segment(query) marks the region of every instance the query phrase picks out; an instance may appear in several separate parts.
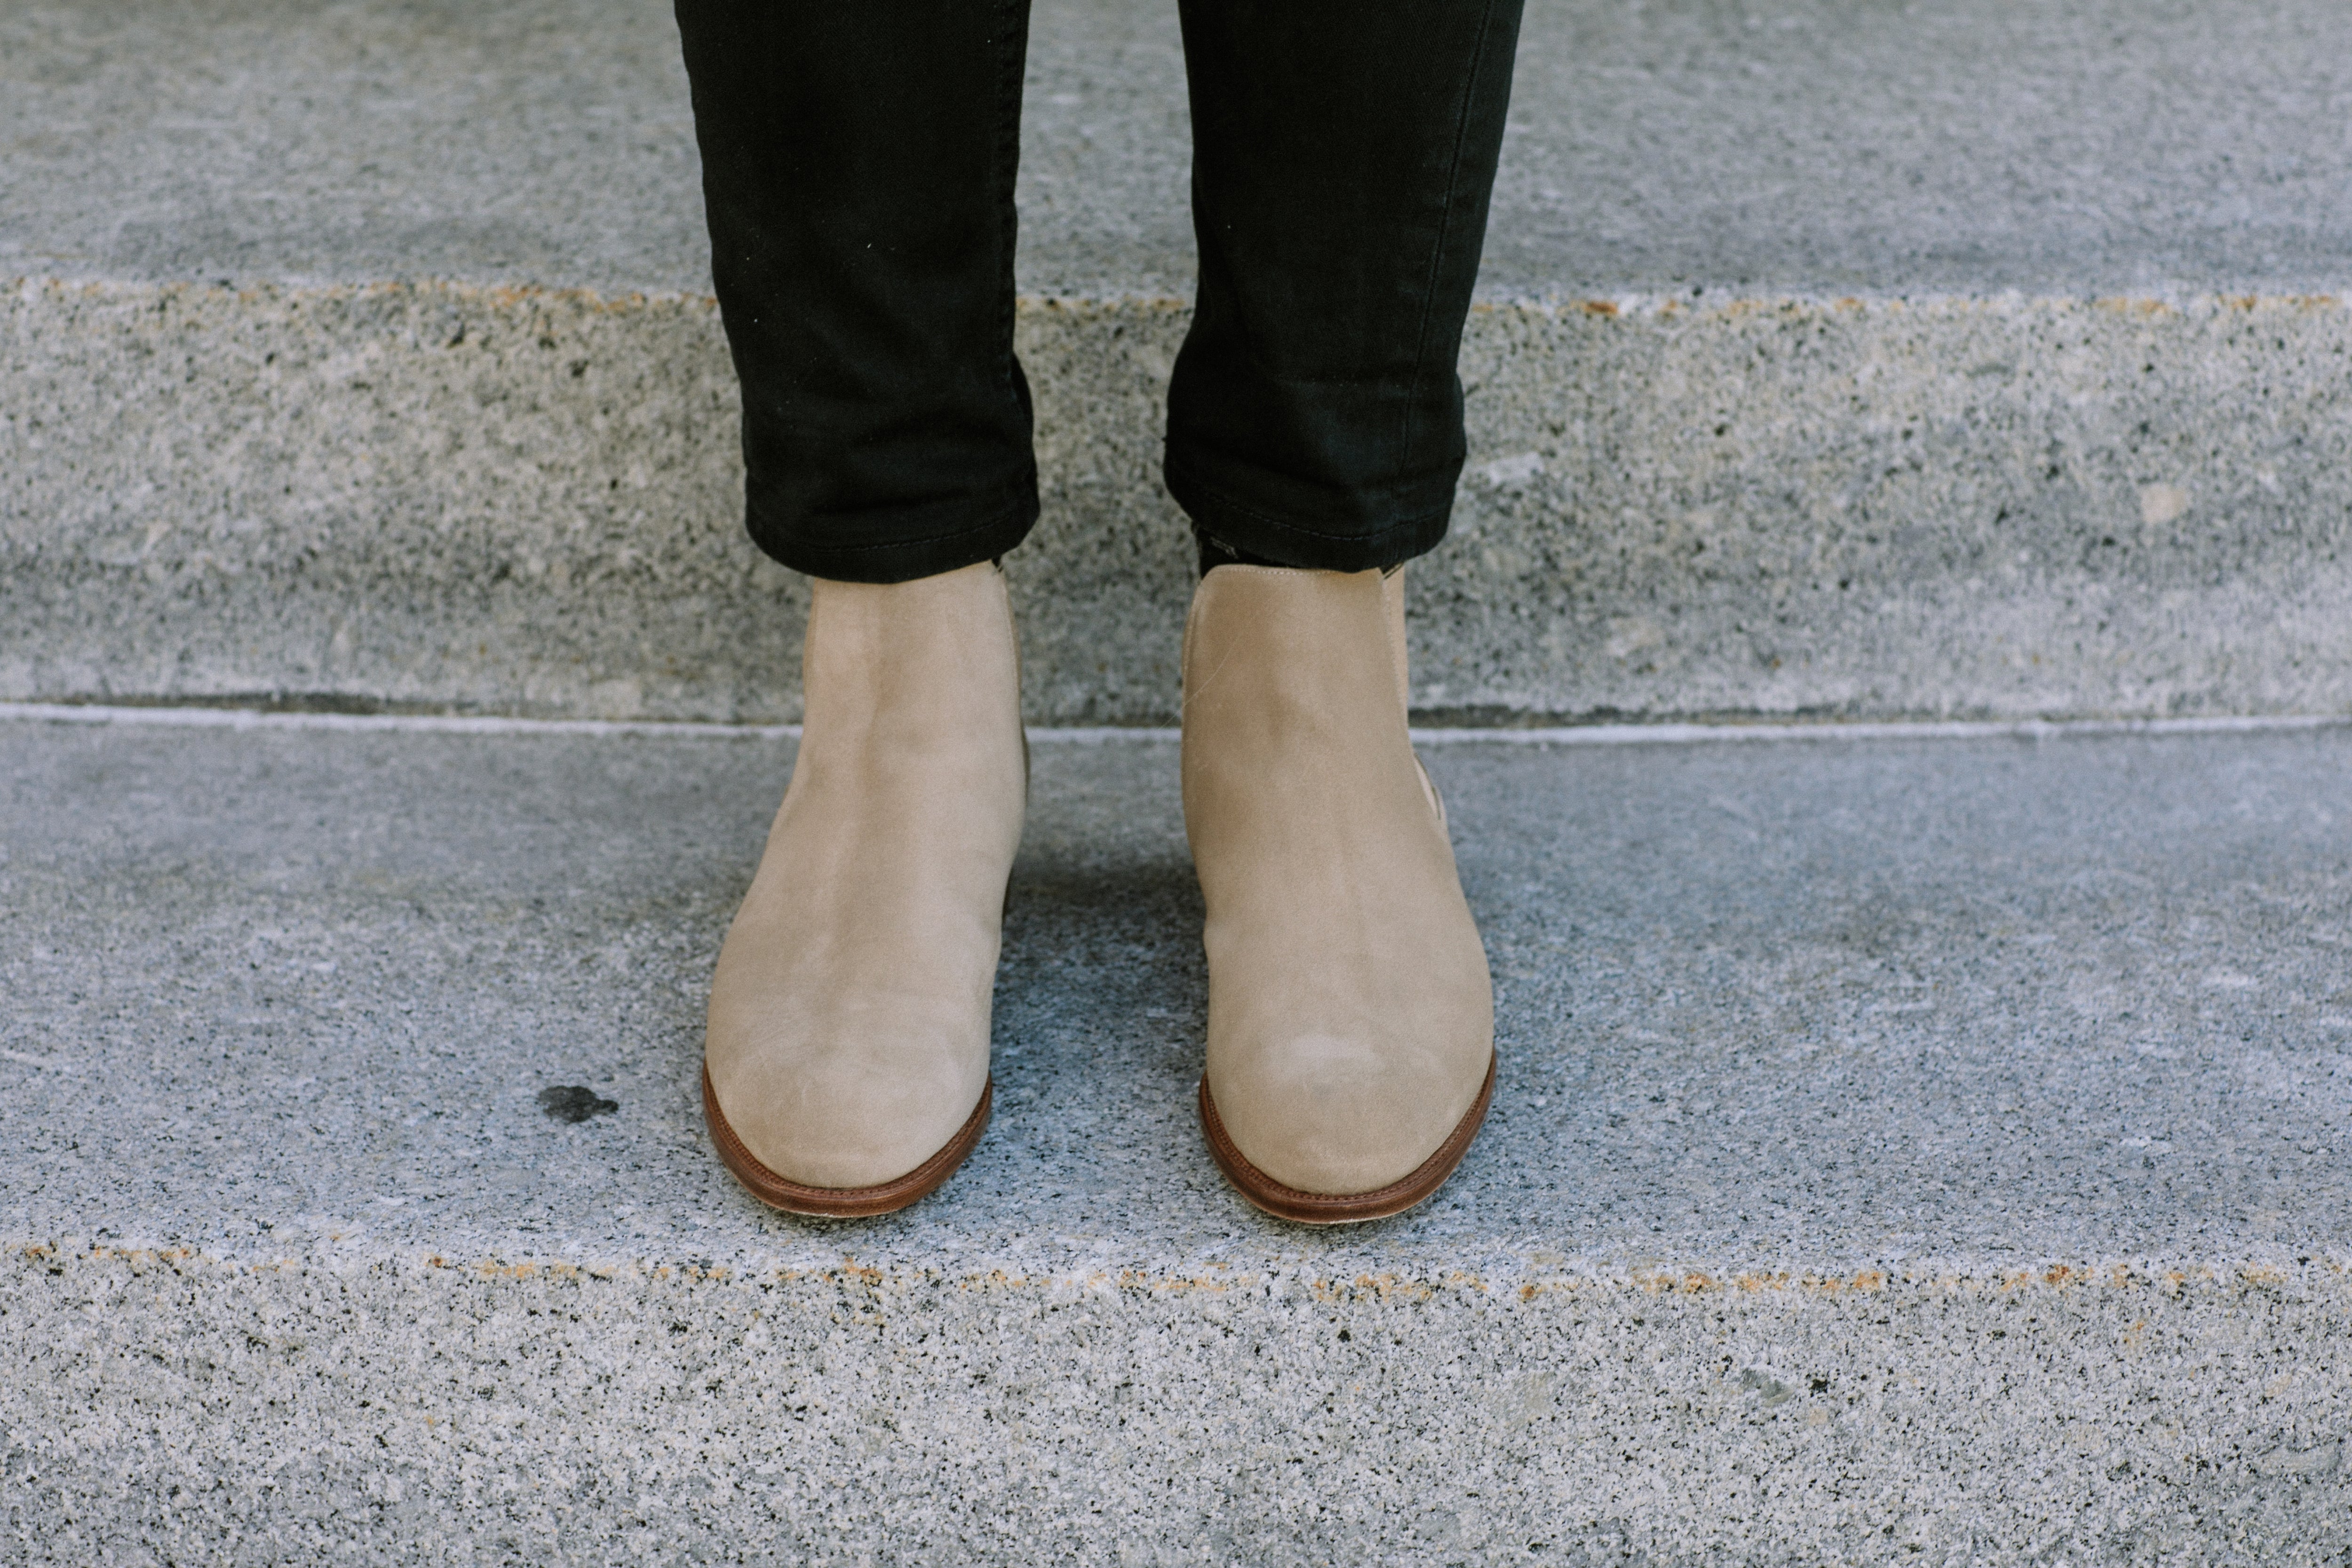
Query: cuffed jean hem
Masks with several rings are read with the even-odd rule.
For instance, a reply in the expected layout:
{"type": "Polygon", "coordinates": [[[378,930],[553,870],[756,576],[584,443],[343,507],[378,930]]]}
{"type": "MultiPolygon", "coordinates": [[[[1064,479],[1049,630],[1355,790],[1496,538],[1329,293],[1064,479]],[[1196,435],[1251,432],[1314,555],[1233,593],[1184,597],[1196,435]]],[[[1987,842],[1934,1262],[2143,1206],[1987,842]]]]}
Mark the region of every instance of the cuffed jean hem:
{"type": "Polygon", "coordinates": [[[1295,568],[1343,572],[1391,569],[1435,549],[1447,532],[1452,507],[1450,483],[1443,506],[1340,533],[1286,520],[1238,500],[1191,475],[1171,454],[1163,466],[1163,479],[1170,491],[1197,529],[1238,551],[1295,568]]]}
{"type": "MultiPolygon", "coordinates": [[[[765,527],[756,504],[750,509],[747,526],[753,542],[763,552],[786,566],[812,576],[836,581],[877,584],[902,583],[952,571],[1002,556],[1023,542],[1036,521],[1040,508],[1034,480],[1008,505],[1000,500],[979,521],[916,538],[850,544],[816,543],[780,528],[765,527]]],[[[940,520],[933,514],[923,520],[935,527],[940,520]]]]}

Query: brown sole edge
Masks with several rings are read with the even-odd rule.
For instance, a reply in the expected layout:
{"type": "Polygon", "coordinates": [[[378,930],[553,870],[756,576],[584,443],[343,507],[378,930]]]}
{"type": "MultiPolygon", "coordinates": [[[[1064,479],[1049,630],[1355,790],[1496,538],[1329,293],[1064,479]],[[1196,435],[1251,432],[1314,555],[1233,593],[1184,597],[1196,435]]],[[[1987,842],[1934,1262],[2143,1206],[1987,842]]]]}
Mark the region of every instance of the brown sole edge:
{"type": "Polygon", "coordinates": [[[1205,1074],[1199,1084],[1198,1098],[1202,1127],[1213,1158],[1231,1184],[1253,1205],[1278,1218],[1305,1225],[1342,1225],[1389,1217],[1413,1207],[1433,1194],[1453,1173],[1479,1132],[1492,1099],[1497,1062],[1493,1057],[1479,1096],[1439,1149],[1412,1172],[1397,1182],[1366,1194],[1318,1194],[1290,1189],[1257,1170],[1234,1145],[1214,1107],[1205,1074]]]}
{"type": "Polygon", "coordinates": [[[772,1207],[802,1215],[832,1218],[862,1218],[895,1212],[928,1195],[948,1179],[979,1142],[990,1121],[992,1106],[992,1077],[987,1083],[972,1114],[947,1144],[910,1173],[886,1184],[859,1188],[830,1189],[794,1183],[773,1173],[750,1152],[727,1121],[717,1101],[706,1065],[701,1078],[706,1121],[723,1164],[752,1195],[772,1207]]]}

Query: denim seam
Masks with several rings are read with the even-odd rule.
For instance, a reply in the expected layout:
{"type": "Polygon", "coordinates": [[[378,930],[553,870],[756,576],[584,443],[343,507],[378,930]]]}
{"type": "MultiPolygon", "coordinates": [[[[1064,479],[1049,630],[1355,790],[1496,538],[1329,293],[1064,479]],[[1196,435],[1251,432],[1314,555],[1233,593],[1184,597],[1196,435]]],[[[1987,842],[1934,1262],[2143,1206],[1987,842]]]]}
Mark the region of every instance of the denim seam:
{"type": "Polygon", "coordinates": [[[1180,464],[1172,464],[1186,483],[1193,485],[1223,505],[1247,517],[1278,530],[1318,541],[1370,544],[1435,517],[1445,516],[1451,505],[1416,513],[1382,526],[1370,533],[1329,533],[1276,517],[1235,498],[1216,484],[1202,479],[1180,464]]]}
{"type": "Polygon", "coordinates": [[[1017,240],[1016,182],[1019,153],[1020,103],[1024,85],[1026,29],[1024,11],[1028,0],[1001,0],[999,10],[1000,42],[999,119],[996,140],[998,205],[999,284],[1001,303],[999,380],[1008,389],[1013,384],[1016,318],[1014,260],[1017,240]],[[1023,47],[1017,53],[1013,43],[1017,32],[1023,47]]]}
{"type": "Polygon", "coordinates": [[[943,543],[994,531],[1026,510],[1030,504],[1030,495],[1024,494],[1012,504],[991,515],[986,521],[944,532],[915,538],[866,543],[815,544],[803,541],[794,542],[793,548],[814,554],[851,555],[892,552],[943,543]]]}
{"type": "MultiPolygon", "coordinates": [[[[1252,516],[1266,517],[1270,521],[1278,521],[1274,514],[1259,510],[1256,506],[1242,501],[1232,489],[1209,477],[1206,469],[1194,468],[1172,440],[1164,443],[1163,468],[1185,479],[1252,516]]],[[[1395,480],[1388,483],[1351,487],[1354,493],[1376,503],[1399,492],[1419,489],[1421,481],[1395,480]]],[[[1346,534],[1335,533],[1320,537],[1345,538],[1346,534]]],[[[1416,513],[1416,517],[1430,515],[1429,511],[1416,513]]]]}
{"type": "MultiPolygon", "coordinates": [[[[1482,9],[1468,76],[1465,81],[1447,172],[1438,238],[1433,251],[1423,298],[1423,310],[1411,385],[1417,389],[1424,373],[1429,353],[1429,331],[1433,317],[1437,283],[1452,234],[1462,159],[1494,14],[1493,0],[1488,0],[1482,9]]],[[[1399,462],[1411,462],[1417,397],[1409,390],[1402,415],[1399,462]]]]}

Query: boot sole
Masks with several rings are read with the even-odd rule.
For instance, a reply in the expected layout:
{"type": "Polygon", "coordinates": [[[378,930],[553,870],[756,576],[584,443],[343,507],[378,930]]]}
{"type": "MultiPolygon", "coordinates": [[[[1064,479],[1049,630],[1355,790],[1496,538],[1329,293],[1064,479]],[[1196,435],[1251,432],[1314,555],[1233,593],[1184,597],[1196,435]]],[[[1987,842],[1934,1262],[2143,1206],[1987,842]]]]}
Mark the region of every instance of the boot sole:
{"type": "Polygon", "coordinates": [[[888,1183],[866,1187],[833,1189],[798,1184],[776,1174],[751,1154],[728,1122],[717,1100],[706,1066],[701,1079],[706,1121],[723,1164],[753,1196],[772,1207],[797,1215],[833,1218],[860,1218],[891,1213],[913,1204],[943,1184],[978,1144],[989,1122],[992,1106],[992,1078],[988,1081],[972,1114],[950,1142],[916,1169],[888,1183]]]}
{"type": "Polygon", "coordinates": [[[1203,1131],[1213,1159],[1231,1184],[1253,1205],[1274,1216],[1295,1223],[1321,1226],[1352,1224],[1391,1216],[1412,1208],[1431,1196],[1451,1175],[1481,1130],[1495,1088],[1496,1063],[1493,1058],[1478,1098],[1438,1150],[1406,1177],[1375,1191],[1351,1194],[1322,1194],[1301,1192],[1278,1183],[1254,1166],[1231,1140],[1214,1106],[1204,1073],[1197,1095],[1203,1131]]]}

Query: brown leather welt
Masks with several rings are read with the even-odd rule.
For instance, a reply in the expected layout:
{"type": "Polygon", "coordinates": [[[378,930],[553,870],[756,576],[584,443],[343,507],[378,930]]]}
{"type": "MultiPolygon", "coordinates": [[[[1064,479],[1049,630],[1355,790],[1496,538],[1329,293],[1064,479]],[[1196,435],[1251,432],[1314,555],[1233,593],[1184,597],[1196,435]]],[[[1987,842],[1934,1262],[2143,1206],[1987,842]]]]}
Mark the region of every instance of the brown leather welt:
{"type": "Polygon", "coordinates": [[[1258,1170],[1233,1142],[1215,1108],[1205,1074],[1199,1084],[1198,1097],[1203,1129],[1214,1161],[1234,1187],[1255,1205],[1277,1217],[1306,1224],[1342,1224],[1385,1217],[1409,1209],[1430,1196],[1447,1179],[1476,1137],[1491,1102],[1496,1075],[1496,1059],[1492,1057],[1479,1096],[1438,1150],[1405,1177],[1380,1189],[1355,1194],[1309,1194],[1287,1187],[1258,1170]]]}
{"type": "Polygon", "coordinates": [[[906,1207],[941,1185],[977,1145],[989,1122],[992,1107],[992,1077],[987,1083],[973,1112],[950,1142],[913,1171],[888,1183],[859,1188],[830,1189],[794,1183],[773,1173],[751,1152],[729,1123],[717,1100],[706,1064],[701,1079],[707,1123],[723,1163],[753,1195],[768,1205],[793,1213],[824,1217],[867,1217],[906,1207]]]}

